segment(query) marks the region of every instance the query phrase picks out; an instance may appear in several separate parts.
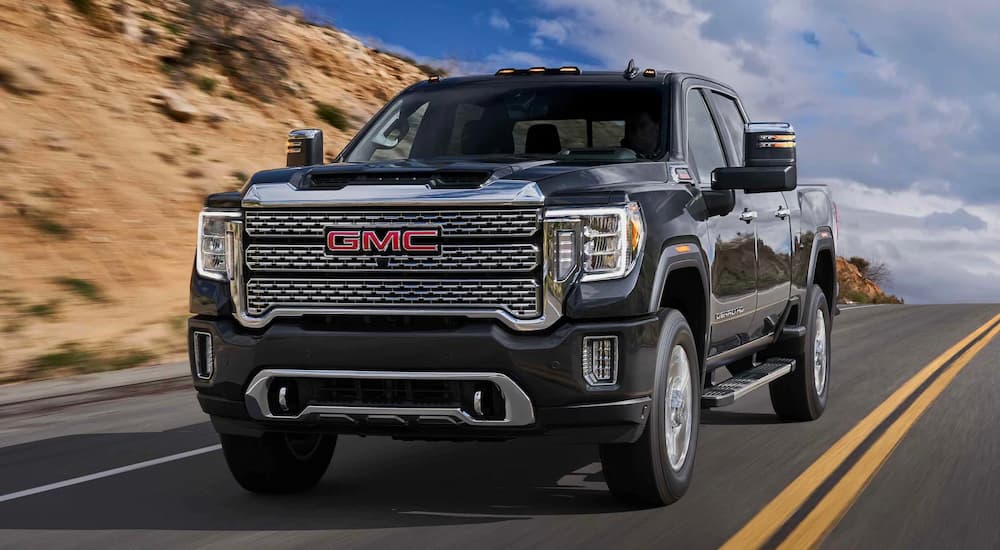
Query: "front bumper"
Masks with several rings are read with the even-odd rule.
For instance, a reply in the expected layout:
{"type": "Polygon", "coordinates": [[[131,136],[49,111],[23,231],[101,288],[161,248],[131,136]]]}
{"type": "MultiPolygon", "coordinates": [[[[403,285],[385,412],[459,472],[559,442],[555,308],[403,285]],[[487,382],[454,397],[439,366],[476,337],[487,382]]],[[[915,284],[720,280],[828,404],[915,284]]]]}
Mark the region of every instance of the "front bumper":
{"type": "Polygon", "coordinates": [[[292,321],[276,321],[264,330],[245,329],[229,317],[193,317],[189,322],[189,349],[194,331],[211,333],[216,369],[208,381],[192,373],[200,404],[220,432],[250,435],[270,431],[291,431],[388,435],[400,438],[435,439],[505,439],[518,436],[548,434],[574,441],[603,442],[633,442],[641,433],[649,412],[656,352],[662,319],[654,315],[635,319],[578,323],[565,321],[544,333],[515,333],[488,321],[467,321],[456,327],[399,330],[387,329],[345,330],[292,321]],[[406,420],[402,423],[340,422],[314,415],[293,421],[262,419],[248,411],[247,393],[251,381],[266,369],[294,369],[302,371],[342,371],[454,373],[496,373],[511,380],[529,398],[533,421],[523,426],[461,424],[428,426],[406,420]],[[617,335],[619,343],[618,384],[598,387],[588,386],[582,376],[581,354],[584,336],[617,335]]]}

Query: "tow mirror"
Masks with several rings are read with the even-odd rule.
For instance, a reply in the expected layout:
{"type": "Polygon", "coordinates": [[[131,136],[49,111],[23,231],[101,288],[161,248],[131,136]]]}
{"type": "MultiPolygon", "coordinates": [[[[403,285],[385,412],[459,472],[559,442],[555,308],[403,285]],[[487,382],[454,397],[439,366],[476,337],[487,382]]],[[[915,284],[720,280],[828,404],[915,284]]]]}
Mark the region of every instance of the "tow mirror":
{"type": "Polygon", "coordinates": [[[744,132],[744,167],[728,167],[715,169],[712,173],[711,189],[716,190],[732,190],[741,189],[748,193],[793,191],[797,186],[796,159],[796,137],[793,127],[787,123],[747,123],[744,132]]]}
{"type": "Polygon", "coordinates": [[[294,129],[287,136],[287,146],[286,167],[310,166],[324,163],[323,131],[319,129],[294,129]]]}

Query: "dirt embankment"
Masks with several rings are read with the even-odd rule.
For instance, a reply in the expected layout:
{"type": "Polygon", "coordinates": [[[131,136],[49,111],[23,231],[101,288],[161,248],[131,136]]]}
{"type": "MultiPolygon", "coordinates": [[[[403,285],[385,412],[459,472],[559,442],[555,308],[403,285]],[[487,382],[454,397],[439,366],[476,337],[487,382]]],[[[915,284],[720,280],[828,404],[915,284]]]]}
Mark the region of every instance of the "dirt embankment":
{"type": "Polygon", "coordinates": [[[839,300],[843,303],[888,304],[897,304],[904,303],[901,299],[894,295],[886,294],[879,285],[865,276],[857,264],[868,265],[868,261],[856,258],[849,259],[837,257],[837,273],[840,286],[840,293],[839,300]]]}
{"type": "Polygon", "coordinates": [[[328,153],[338,151],[361,122],[403,87],[425,77],[425,70],[392,55],[375,51],[337,29],[310,24],[294,11],[277,9],[262,1],[203,0],[199,2],[119,0],[78,0],[39,2],[0,0],[0,224],[0,381],[118,367],[182,356],[188,285],[195,238],[196,214],[206,193],[236,189],[252,171],[283,165],[284,134],[292,127],[314,126],[325,129],[328,153]]]}

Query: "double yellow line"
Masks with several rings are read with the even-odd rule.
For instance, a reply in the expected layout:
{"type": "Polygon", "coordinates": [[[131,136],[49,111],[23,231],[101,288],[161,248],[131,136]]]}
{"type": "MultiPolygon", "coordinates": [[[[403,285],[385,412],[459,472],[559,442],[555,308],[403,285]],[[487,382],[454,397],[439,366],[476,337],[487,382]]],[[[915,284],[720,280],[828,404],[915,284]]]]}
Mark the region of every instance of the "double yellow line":
{"type": "Polygon", "coordinates": [[[924,367],[832,446],[721,547],[725,550],[734,550],[776,545],[780,548],[801,548],[818,546],[844,516],[916,421],[957,375],[1000,331],[1000,313],[924,367]],[[865,449],[860,447],[894,414],[899,414],[876,440],[865,449]],[[831,476],[857,452],[863,453],[839,479],[833,480],[831,476]],[[786,526],[793,517],[806,513],[795,525],[786,526]],[[804,510],[803,506],[819,497],[811,510],[804,510]],[[833,485],[822,495],[816,495],[821,486],[829,486],[833,485]],[[776,540],[780,531],[789,533],[780,540],[776,540]]]}

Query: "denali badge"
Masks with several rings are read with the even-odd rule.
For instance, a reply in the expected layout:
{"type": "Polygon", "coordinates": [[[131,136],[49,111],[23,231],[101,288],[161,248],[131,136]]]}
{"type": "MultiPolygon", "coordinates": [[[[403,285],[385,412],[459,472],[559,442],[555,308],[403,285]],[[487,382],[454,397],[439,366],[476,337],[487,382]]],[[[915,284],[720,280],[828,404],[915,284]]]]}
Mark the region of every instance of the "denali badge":
{"type": "Polygon", "coordinates": [[[716,321],[719,321],[735,317],[742,314],[745,310],[745,308],[741,306],[739,307],[723,311],[716,313],[715,318],[716,321]]]}
{"type": "Polygon", "coordinates": [[[440,255],[440,242],[441,231],[440,227],[422,228],[401,227],[385,228],[348,228],[341,226],[326,229],[326,253],[336,255],[359,255],[376,254],[391,255],[440,255]]]}

